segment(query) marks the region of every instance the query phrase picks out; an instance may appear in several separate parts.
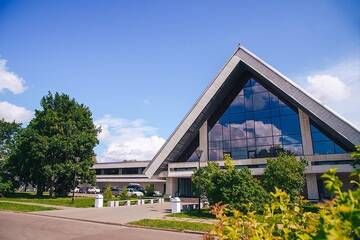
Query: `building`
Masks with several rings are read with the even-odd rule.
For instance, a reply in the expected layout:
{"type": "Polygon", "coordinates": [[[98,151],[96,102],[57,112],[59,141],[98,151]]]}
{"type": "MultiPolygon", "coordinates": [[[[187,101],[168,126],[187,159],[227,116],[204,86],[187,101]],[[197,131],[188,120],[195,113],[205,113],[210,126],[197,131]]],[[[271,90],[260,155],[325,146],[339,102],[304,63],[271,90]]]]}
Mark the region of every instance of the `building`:
{"type": "Polygon", "coordinates": [[[262,175],[267,158],[275,156],[277,152],[285,150],[294,154],[299,158],[305,158],[309,163],[306,172],[306,185],[305,194],[308,199],[316,200],[326,197],[322,182],[319,176],[330,168],[336,167],[340,177],[347,182],[348,176],[352,169],[350,155],[356,145],[360,145],[360,132],[355,127],[305,92],[293,82],[246,49],[240,46],[231,57],[213,81],[204,92],[162,147],[150,162],[127,162],[112,164],[95,164],[96,169],[105,169],[97,177],[99,183],[110,182],[137,182],[145,184],[156,183],[158,188],[164,186],[166,194],[185,196],[192,196],[191,177],[194,169],[206,165],[208,161],[215,161],[220,165],[224,164],[222,160],[225,154],[230,154],[235,161],[237,167],[248,167],[254,175],[262,175]],[[126,169],[127,174],[121,175],[115,169],[112,175],[106,175],[114,165],[124,173],[125,166],[136,166],[138,170],[131,170],[132,176],[126,169]],[[203,150],[199,160],[195,153],[196,149],[203,150]]]}

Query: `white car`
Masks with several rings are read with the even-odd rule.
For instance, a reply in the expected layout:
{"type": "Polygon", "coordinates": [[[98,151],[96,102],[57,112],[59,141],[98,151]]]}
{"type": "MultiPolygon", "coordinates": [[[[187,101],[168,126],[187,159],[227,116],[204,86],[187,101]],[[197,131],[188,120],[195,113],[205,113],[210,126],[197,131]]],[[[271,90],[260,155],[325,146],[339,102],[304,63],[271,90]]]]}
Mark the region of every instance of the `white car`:
{"type": "Polygon", "coordinates": [[[100,189],[95,187],[91,187],[87,189],[87,193],[94,194],[100,193],[100,189]]]}
{"type": "Polygon", "coordinates": [[[159,191],[154,191],[154,192],[153,196],[156,197],[161,197],[162,195],[163,194],[159,191]]]}
{"type": "Polygon", "coordinates": [[[128,188],[127,195],[128,196],[132,196],[141,197],[145,195],[141,192],[134,189],[128,188]]]}
{"type": "Polygon", "coordinates": [[[73,190],[71,190],[71,192],[78,193],[79,193],[80,189],[77,187],[73,190]]]}

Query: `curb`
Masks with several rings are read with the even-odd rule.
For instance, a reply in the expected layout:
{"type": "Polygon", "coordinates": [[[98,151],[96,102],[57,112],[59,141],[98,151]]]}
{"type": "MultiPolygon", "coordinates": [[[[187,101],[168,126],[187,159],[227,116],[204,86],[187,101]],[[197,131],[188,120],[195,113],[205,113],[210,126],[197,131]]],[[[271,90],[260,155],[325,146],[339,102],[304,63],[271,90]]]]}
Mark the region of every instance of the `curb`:
{"type": "Polygon", "coordinates": [[[101,224],[106,225],[119,226],[131,228],[139,228],[153,230],[158,230],[171,232],[184,233],[194,234],[201,235],[207,234],[207,232],[203,232],[190,230],[182,230],[172,229],[160,228],[141,226],[135,225],[124,223],[126,224],[118,223],[104,222],[102,221],[90,220],[74,218],[58,216],[47,215],[35,213],[23,213],[21,214],[33,215],[43,217],[47,217],[61,219],[76,221],[86,222],[91,223],[101,224]]]}
{"type": "Polygon", "coordinates": [[[144,229],[157,230],[166,231],[170,232],[185,233],[195,234],[202,235],[207,234],[207,232],[203,232],[190,230],[183,230],[171,229],[163,228],[151,227],[136,225],[129,224],[125,224],[123,225],[127,227],[138,228],[144,229]]]}
{"type": "Polygon", "coordinates": [[[26,213],[24,214],[39,216],[43,217],[47,217],[61,219],[77,221],[92,223],[108,225],[121,226],[126,226],[126,224],[118,223],[105,222],[101,221],[94,220],[90,220],[75,218],[59,216],[48,215],[36,213],[26,213]]]}

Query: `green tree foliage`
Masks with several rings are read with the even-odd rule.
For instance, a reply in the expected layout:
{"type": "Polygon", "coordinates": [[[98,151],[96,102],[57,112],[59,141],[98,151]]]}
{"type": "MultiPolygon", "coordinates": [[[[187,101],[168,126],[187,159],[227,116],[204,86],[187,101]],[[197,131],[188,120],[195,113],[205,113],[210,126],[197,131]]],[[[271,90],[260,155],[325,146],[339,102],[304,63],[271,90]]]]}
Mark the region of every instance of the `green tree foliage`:
{"type": "Polygon", "coordinates": [[[262,177],[262,183],[265,189],[269,192],[274,192],[276,187],[284,191],[289,194],[292,200],[293,200],[300,196],[305,184],[305,169],[307,165],[307,161],[303,160],[298,161],[295,156],[284,153],[280,153],[278,157],[274,159],[268,159],[266,167],[264,173],[262,177]]]}
{"type": "Polygon", "coordinates": [[[208,166],[198,169],[193,176],[193,184],[197,193],[207,196],[209,201],[212,205],[216,203],[228,204],[232,208],[243,210],[262,210],[264,204],[268,199],[268,193],[263,188],[258,180],[252,176],[250,171],[248,168],[236,169],[231,158],[229,156],[225,156],[225,168],[222,169],[214,163],[209,163],[208,166]],[[252,203],[249,209],[249,203],[252,203]]]}
{"type": "Polygon", "coordinates": [[[353,160],[353,164],[352,162],[353,167],[359,169],[360,167],[360,145],[359,145],[355,147],[357,148],[356,149],[351,155],[351,156],[353,160]]]}
{"type": "Polygon", "coordinates": [[[13,122],[7,122],[1,118],[0,123],[0,195],[3,195],[9,192],[13,191],[16,182],[14,178],[12,178],[7,169],[8,156],[14,144],[14,138],[17,133],[21,130],[21,124],[13,122]]]}
{"type": "Polygon", "coordinates": [[[62,196],[67,194],[73,188],[80,183],[88,183],[93,184],[95,180],[95,173],[91,166],[93,165],[94,147],[98,144],[97,135],[99,129],[94,125],[91,112],[88,107],[78,103],[67,95],[56,93],[54,94],[50,93],[41,99],[41,109],[35,111],[35,116],[26,128],[15,138],[16,144],[9,158],[11,171],[15,175],[25,184],[30,183],[36,186],[38,195],[42,195],[45,190],[54,191],[57,196],[62,196]],[[74,182],[75,174],[76,172],[76,181],[74,182]]]}
{"type": "Polygon", "coordinates": [[[112,185],[106,185],[104,190],[104,194],[102,195],[104,195],[104,199],[105,201],[109,201],[113,200],[114,197],[112,193],[111,186],[112,185]]]}
{"type": "Polygon", "coordinates": [[[18,132],[19,132],[21,128],[21,124],[20,124],[13,122],[6,122],[5,120],[1,119],[0,120],[0,160],[5,158],[9,153],[11,147],[14,143],[14,135],[18,132]]]}
{"type": "Polygon", "coordinates": [[[322,176],[327,190],[334,195],[334,199],[328,202],[323,206],[321,207],[320,214],[320,219],[317,233],[311,235],[316,239],[345,239],[343,240],[352,239],[360,239],[360,172],[356,171],[352,173],[353,180],[351,182],[354,186],[354,190],[341,191],[342,183],[338,176],[336,176],[336,169],[331,169],[322,176]]]}
{"type": "Polygon", "coordinates": [[[153,196],[155,192],[155,186],[154,184],[150,184],[145,187],[145,192],[147,196],[153,196]]]}
{"type": "Polygon", "coordinates": [[[327,239],[337,239],[341,240],[360,239],[360,176],[359,172],[352,173],[357,180],[353,180],[354,190],[348,190],[346,193],[341,190],[342,183],[336,175],[336,170],[332,169],[322,176],[325,183],[325,187],[334,194],[335,198],[323,204],[318,204],[319,212],[308,212],[304,210],[308,203],[301,198],[291,201],[289,195],[285,192],[277,188],[271,195],[271,203],[266,205],[262,215],[258,215],[256,211],[244,212],[235,210],[224,205],[215,205],[212,210],[219,221],[214,227],[211,233],[210,239],[224,239],[229,240],[246,239],[261,240],[284,239],[298,239],[307,240],[314,239],[318,240],[327,239]],[[214,234],[217,237],[213,238],[214,234]]]}

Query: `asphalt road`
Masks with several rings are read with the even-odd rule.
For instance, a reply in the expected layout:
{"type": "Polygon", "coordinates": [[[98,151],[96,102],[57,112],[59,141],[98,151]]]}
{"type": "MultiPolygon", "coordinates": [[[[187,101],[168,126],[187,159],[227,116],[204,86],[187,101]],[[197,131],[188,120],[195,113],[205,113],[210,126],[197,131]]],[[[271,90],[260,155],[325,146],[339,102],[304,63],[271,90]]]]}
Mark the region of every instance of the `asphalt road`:
{"type": "Polygon", "coordinates": [[[38,216],[20,213],[0,212],[0,240],[29,240],[33,239],[40,240],[53,240],[58,239],[65,240],[69,239],[76,240],[87,239],[85,240],[112,239],[125,239],[148,240],[165,240],[177,239],[182,240],[202,239],[202,236],[194,234],[181,233],[144,229],[119,226],[115,226],[102,224],[90,223],[80,221],[60,219],[50,217],[38,216]]]}

